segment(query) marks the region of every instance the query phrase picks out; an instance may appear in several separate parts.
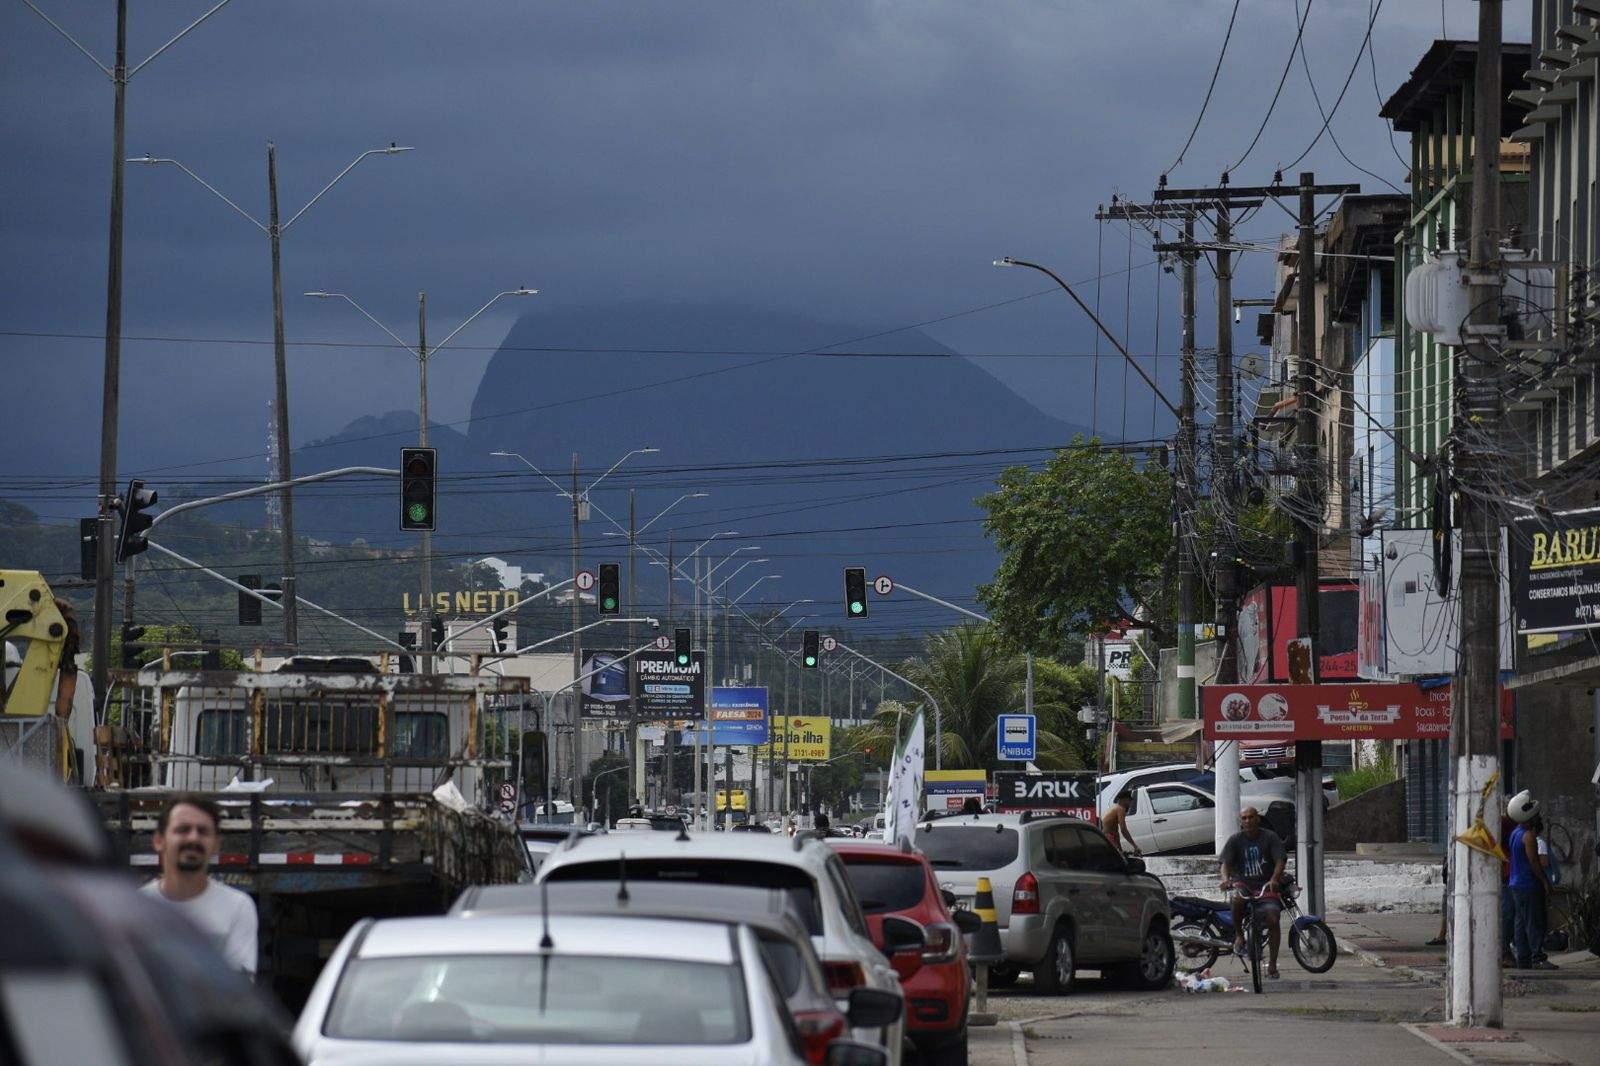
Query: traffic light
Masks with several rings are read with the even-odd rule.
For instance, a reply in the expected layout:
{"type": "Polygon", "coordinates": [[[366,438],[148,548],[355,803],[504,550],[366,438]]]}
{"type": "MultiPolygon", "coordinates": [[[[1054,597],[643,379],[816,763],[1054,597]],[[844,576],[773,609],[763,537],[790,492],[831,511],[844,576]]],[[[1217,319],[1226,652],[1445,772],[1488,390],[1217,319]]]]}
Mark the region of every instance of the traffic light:
{"type": "Polygon", "coordinates": [[[436,527],[435,509],[437,453],[433,448],[411,447],[402,449],[401,468],[402,505],[400,528],[405,531],[434,531],[436,527]]]}
{"type": "MultiPolygon", "coordinates": [[[[397,674],[410,674],[415,673],[415,659],[404,651],[397,656],[397,674]]],[[[397,641],[404,649],[410,650],[416,647],[416,634],[408,629],[399,631],[397,641]]]]}
{"type": "Polygon", "coordinates": [[[820,640],[818,631],[806,630],[803,635],[802,665],[806,668],[817,668],[820,660],[820,640]]]}
{"type": "Polygon", "coordinates": [[[97,576],[100,519],[95,518],[80,519],[80,577],[84,580],[94,580],[97,576]]]}
{"type": "Polygon", "coordinates": [[[688,667],[692,661],[691,632],[690,628],[676,628],[675,633],[676,660],[678,667],[688,667]]]}
{"type": "Polygon", "coordinates": [[[133,646],[143,638],[147,627],[136,625],[124,624],[121,628],[121,646],[122,668],[127,669],[136,669],[141,665],[140,660],[141,650],[133,646]]]}
{"type": "Polygon", "coordinates": [[[222,667],[222,658],[220,638],[215,632],[202,636],[202,644],[201,667],[202,671],[220,671],[222,667]]]}
{"type": "Polygon", "coordinates": [[[492,638],[492,650],[496,653],[502,653],[511,651],[509,633],[509,622],[505,617],[494,619],[491,624],[492,638]]]}
{"type": "MultiPolygon", "coordinates": [[[[262,602],[242,591],[238,595],[238,626],[260,626],[262,622],[262,602]]],[[[260,591],[261,587],[261,579],[259,575],[240,575],[238,583],[248,589],[260,591]]]]}
{"type": "Polygon", "coordinates": [[[445,628],[443,619],[437,615],[430,615],[430,622],[432,642],[431,648],[436,651],[441,648],[445,640],[445,628]]]}
{"type": "Polygon", "coordinates": [[[121,518],[116,550],[116,559],[119,563],[148,549],[147,532],[153,524],[153,516],[143,512],[156,504],[158,497],[156,491],[145,489],[143,480],[131,479],[126,492],[118,504],[121,518]]]}
{"type": "Polygon", "coordinates": [[[547,792],[547,750],[546,733],[527,729],[521,735],[521,775],[522,793],[525,798],[543,801],[547,792]]]}
{"type": "Polygon", "coordinates": [[[620,613],[620,566],[614,563],[603,563],[598,566],[597,599],[599,613],[603,615],[612,615],[620,613]]]}
{"type": "Polygon", "coordinates": [[[851,618],[864,618],[868,615],[866,575],[865,569],[860,567],[850,567],[844,569],[845,585],[845,600],[847,616],[851,618]]]}

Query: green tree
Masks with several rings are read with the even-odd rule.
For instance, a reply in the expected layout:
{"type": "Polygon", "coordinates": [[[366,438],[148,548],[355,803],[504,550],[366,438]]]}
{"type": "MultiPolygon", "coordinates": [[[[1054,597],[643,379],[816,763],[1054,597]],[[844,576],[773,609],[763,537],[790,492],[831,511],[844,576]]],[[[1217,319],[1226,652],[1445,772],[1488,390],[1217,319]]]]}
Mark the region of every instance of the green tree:
{"type": "Polygon", "coordinates": [[[581,796],[580,807],[587,806],[593,800],[598,799],[590,816],[596,820],[608,817],[608,824],[614,823],[616,819],[627,816],[629,805],[627,786],[626,757],[612,751],[597,758],[581,778],[581,796]]]}
{"type": "Polygon", "coordinates": [[[1172,487],[1169,473],[1154,464],[1138,465],[1131,456],[1080,436],[1039,471],[1020,466],[1004,472],[995,491],[977,499],[986,512],[985,530],[1003,556],[993,582],[979,587],[979,595],[1003,637],[1019,647],[1050,655],[1063,648],[1087,625],[1116,619],[1136,609],[1157,628],[1158,640],[1170,640],[1172,627],[1163,571],[1172,544],[1171,513],[1172,487]]]}

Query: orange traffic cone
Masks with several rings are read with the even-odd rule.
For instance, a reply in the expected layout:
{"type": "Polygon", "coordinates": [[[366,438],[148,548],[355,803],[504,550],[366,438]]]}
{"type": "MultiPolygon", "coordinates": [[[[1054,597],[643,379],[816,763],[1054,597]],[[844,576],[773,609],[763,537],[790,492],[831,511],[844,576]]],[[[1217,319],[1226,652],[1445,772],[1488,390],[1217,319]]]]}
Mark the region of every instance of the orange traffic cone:
{"type": "Polygon", "coordinates": [[[988,989],[989,967],[1004,960],[1004,954],[998,931],[998,920],[990,878],[979,877],[973,904],[973,911],[983,923],[973,936],[967,958],[975,969],[975,1005],[967,1018],[970,1026],[988,1026],[998,1024],[998,1015],[988,1010],[988,989]]]}

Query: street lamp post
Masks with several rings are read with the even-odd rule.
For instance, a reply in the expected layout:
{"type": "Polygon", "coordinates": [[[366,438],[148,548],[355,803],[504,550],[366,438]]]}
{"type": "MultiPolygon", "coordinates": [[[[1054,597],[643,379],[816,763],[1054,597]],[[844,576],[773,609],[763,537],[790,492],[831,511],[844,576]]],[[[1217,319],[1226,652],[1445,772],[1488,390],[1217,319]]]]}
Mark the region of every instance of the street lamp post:
{"type": "Polygon", "coordinates": [[[176,167],[269,237],[274,326],[274,369],[275,373],[274,416],[275,478],[285,486],[277,498],[277,531],[280,537],[284,615],[284,642],[292,652],[298,644],[296,585],[291,465],[281,252],[281,237],[302,215],[366,158],[375,155],[395,155],[415,150],[395,144],[361,153],[284,223],[280,222],[274,143],[267,143],[268,222],[264,224],[177,159],[148,156],[129,158],[125,162],[176,167]]]}
{"type": "MultiPolygon", "coordinates": [[[[320,291],[307,291],[304,296],[320,299],[343,299],[418,360],[419,367],[419,392],[420,444],[426,448],[429,443],[428,385],[428,363],[431,355],[449,345],[456,336],[502,298],[509,296],[525,297],[537,294],[539,290],[525,287],[503,291],[492,297],[430,351],[426,331],[426,293],[419,293],[419,333],[417,347],[410,346],[350,296],[343,293],[320,291]]],[[[421,673],[434,674],[432,623],[434,609],[432,585],[432,533],[424,530],[421,535],[422,595],[424,606],[419,644],[422,648],[421,673]]]]}

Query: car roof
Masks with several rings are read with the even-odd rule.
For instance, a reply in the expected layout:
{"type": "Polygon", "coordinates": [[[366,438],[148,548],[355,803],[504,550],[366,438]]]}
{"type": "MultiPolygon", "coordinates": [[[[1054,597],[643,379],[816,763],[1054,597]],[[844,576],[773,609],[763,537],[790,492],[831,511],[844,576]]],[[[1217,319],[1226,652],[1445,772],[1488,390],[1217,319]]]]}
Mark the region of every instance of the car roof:
{"type": "Polygon", "coordinates": [[[477,886],[465,890],[451,911],[451,915],[476,917],[488,914],[541,914],[547,897],[551,914],[587,914],[634,918],[645,917],[743,924],[803,939],[807,936],[801,917],[796,913],[791,894],[773,889],[715,884],[636,881],[627,884],[627,897],[591,882],[555,882],[542,885],[520,884],[477,886]]]}
{"type": "Polygon", "coordinates": [[[395,918],[376,921],[366,930],[353,954],[362,959],[410,956],[536,954],[547,927],[556,954],[668,959],[729,965],[734,962],[733,943],[729,935],[708,935],[708,923],[700,921],[589,915],[568,915],[551,913],[547,920],[539,915],[485,915],[466,920],[456,917],[395,918]]]}
{"type": "Polygon", "coordinates": [[[937,819],[926,819],[918,823],[919,830],[933,832],[946,828],[985,827],[992,829],[997,826],[1018,829],[1026,825],[1064,822],[1094,828],[1093,824],[1085,820],[1062,814],[1035,814],[1029,811],[1017,812],[1002,812],[958,815],[937,819]]]}
{"type": "Polygon", "coordinates": [[[876,861],[901,863],[911,865],[920,865],[927,862],[921,852],[912,849],[876,842],[857,841],[851,838],[829,838],[828,845],[847,861],[853,858],[859,859],[864,858],[876,861]]]}
{"type": "Polygon", "coordinates": [[[760,834],[704,833],[695,836],[658,832],[626,834],[611,833],[574,839],[551,855],[540,872],[571,863],[613,860],[621,857],[644,860],[667,859],[709,859],[777,863],[799,867],[809,867],[824,861],[831,854],[818,838],[760,834]]]}

